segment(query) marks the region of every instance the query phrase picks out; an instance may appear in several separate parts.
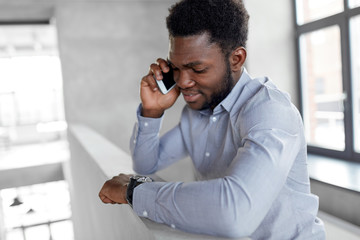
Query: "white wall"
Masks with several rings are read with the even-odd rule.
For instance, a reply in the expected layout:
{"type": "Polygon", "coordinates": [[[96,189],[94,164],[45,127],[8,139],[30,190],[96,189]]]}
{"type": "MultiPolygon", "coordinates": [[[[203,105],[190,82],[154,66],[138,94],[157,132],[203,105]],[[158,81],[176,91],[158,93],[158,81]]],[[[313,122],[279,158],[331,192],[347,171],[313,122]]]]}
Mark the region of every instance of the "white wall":
{"type": "MultiPolygon", "coordinates": [[[[55,11],[59,34],[60,52],[62,62],[64,82],[65,106],[68,123],[80,123],[88,125],[105,136],[124,150],[129,151],[129,140],[136,115],[136,109],[139,103],[139,84],[142,77],[147,74],[150,64],[160,57],[166,57],[168,49],[168,36],[165,24],[165,17],[168,13],[168,8],[174,1],[120,1],[72,1],[58,2],[55,11]]],[[[182,107],[181,103],[178,108],[172,109],[172,114],[167,114],[167,118],[171,120],[164,123],[169,126],[178,121],[182,107]]]]}
{"type": "MultiPolygon", "coordinates": [[[[168,50],[168,37],[165,25],[165,18],[168,14],[168,8],[177,0],[137,0],[131,1],[115,0],[71,1],[51,0],[47,1],[39,0],[0,0],[0,20],[38,19],[55,16],[63,71],[66,116],[69,123],[81,123],[86,124],[102,134],[124,150],[128,152],[128,142],[135,119],[135,110],[139,102],[138,86],[141,77],[147,73],[149,64],[159,57],[165,57],[168,50]]],[[[278,86],[291,94],[293,102],[297,104],[297,91],[294,38],[291,1],[285,0],[272,1],[260,0],[255,1],[245,0],[246,6],[250,14],[250,29],[249,34],[247,67],[252,76],[270,76],[278,86]]],[[[167,130],[178,121],[183,104],[181,99],[166,115],[163,131],[167,130]]]]}
{"type": "Polygon", "coordinates": [[[295,36],[292,1],[286,0],[269,1],[267,0],[245,0],[245,5],[250,15],[249,30],[249,36],[247,48],[248,51],[247,68],[249,72],[253,77],[262,76],[267,76],[271,78],[280,89],[287,92],[291,95],[293,103],[298,107],[298,87],[296,69],[296,59],[295,36]]]}
{"type": "MultiPolygon", "coordinates": [[[[69,122],[86,124],[102,134],[124,150],[128,152],[128,142],[135,119],[135,110],[139,103],[138,85],[141,77],[147,73],[149,64],[159,57],[165,57],[168,50],[168,37],[165,25],[165,18],[168,14],[168,9],[175,0],[151,1],[122,1],[57,1],[55,12],[59,34],[60,51],[63,67],[66,114],[69,122]]],[[[247,67],[252,76],[261,76],[266,75],[272,78],[279,88],[291,94],[293,102],[297,104],[297,88],[294,38],[291,1],[281,0],[274,2],[262,0],[245,2],[250,14],[250,32],[248,44],[248,53],[247,67]]],[[[166,115],[163,132],[170,128],[178,121],[183,104],[181,99],[166,115]]]]}

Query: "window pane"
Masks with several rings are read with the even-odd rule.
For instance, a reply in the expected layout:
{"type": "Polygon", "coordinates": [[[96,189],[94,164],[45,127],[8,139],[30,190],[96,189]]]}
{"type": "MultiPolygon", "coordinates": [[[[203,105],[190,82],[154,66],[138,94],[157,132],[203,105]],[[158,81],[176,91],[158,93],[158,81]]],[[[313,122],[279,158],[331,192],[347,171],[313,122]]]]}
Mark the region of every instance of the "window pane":
{"type": "Polygon", "coordinates": [[[65,240],[70,240],[74,239],[73,230],[73,226],[71,221],[61,221],[63,222],[59,222],[51,224],[50,227],[52,235],[52,239],[55,240],[62,240],[67,239],[65,240]]]}
{"type": "MultiPolygon", "coordinates": [[[[344,9],[343,0],[296,0],[297,22],[299,25],[312,21],[316,20],[333,15],[343,11],[344,9]]],[[[353,1],[357,1],[359,0],[355,0],[353,1]]]]}
{"type": "Polygon", "coordinates": [[[350,8],[359,7],[360,5],[360,0],[349,0],[349,6],[350,8]]]}
{"type": "Polygon", "coordinates": [[[48,240],[50,239],[50,235],[49,226],[47,225],[41,225],[34,227],[26,228],[25,231],[26,240],[48,240]]]}
{"type": "Polygon", "coordinates": [[[350,24],[351,28],[351,42],[352,64],[352,77],[353,83],[352,87],[353,91],[353,105],[354,127],[354,131],[355,151],[360,152],[360,48],[359,44],[360,40],[360,31],[359,33],[360,25],[360,15],[351,19],[350,24]]]}
{"type": "Polygon", "coordinates": [[[0,190],[0,218],[0,223],[3,222],[5,233],[7,237],[6,240],[21,240],[22,238],[18,237],[19,234],[23,234],[22,230],[25,226],[24,236],[26,236],[26,240],[34,239],[38,240],[43,239],[49,240],[50,233],[49,228],[51,228],[51,233],[56,230],[57,232],[56,238],[52,237],[52,239],[61,239],[72,240],[73,232],[71,218],[70,198],[69,195],[68,184],[64,181],[58,181],[54,182],[51,182],[15,188],[11,188],[0,190]],[[15,199],[19,200],[23,204],[13,204],[15,199]],[[64,238],[59,238],[60,232],[64,238]],[[59,222],[53,223],[53,221],[61,221],[59,222]]]}
{"type": "Polygon", "coordinates": [[[15,230],[8,231],[6,234],[6,240],[22,240],[24,239],[24,235],[21,229],[13,229],[15,230]]]}
{"type": "Polygon", "coordinates": [[[304,107],[303,112],[308,144],[321,147],[338,150],[344,150],[345,146],[343,102],[345,98],[343,92],[340,41],[340,30],[338,26],[333,26],[302,35],[300,38],[302,83],[303,87],[302,91],[304,107]]]}

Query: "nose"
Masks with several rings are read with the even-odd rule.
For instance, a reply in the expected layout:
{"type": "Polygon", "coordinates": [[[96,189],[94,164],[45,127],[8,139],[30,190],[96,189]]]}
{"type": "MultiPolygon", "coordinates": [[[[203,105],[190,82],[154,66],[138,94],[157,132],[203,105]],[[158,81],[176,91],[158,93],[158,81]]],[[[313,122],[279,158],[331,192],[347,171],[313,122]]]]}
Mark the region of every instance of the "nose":
{"type": "Polygon", "coordinates": [[[191,78],[189,74],[188,74],[184,71],[179,71],[174,73],[174,79],[176,83],[181,89],[185,89],[190,88],[194,86],[195,86],[195,81],[191,80],[191,78]]]}

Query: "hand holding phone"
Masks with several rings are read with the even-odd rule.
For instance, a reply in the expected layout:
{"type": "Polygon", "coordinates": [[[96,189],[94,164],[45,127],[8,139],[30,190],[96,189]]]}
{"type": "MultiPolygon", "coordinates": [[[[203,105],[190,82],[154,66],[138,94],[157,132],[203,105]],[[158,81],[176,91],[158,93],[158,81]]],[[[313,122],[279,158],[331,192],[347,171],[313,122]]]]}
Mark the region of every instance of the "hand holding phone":
{"type": "Polygon", "coordinates": [[[163,79],[161,80],[157,80],[155,76],[154,77],[155,80],[161,93],[166,94],[174,87],[175,87],[176,83],[175,83],[173,74],[173,70],[170,65],[169,68],[170,70],[166,73],[162,72],[163,79]]]}
{"type": "Polygon", "coordinates": [[[142,106],[141,115],[144,117],[154,118],[158,118],[162,116],[165,110],[166,110],[173,106],[180,94],[180,89],[176,88],[176,84],[174,80],[174,71],[166,60],[161,58],[158,58],[156,63],[152,63],[150,66],[149,73],[142,78],[140,86],[140,95],[142,106]],[[159,79],[162,75],[162,80],[157,80],[156,75],[159,79]],[[163,70],[167,71],[164,69],[169,69],[165,74],[163,70]]]}

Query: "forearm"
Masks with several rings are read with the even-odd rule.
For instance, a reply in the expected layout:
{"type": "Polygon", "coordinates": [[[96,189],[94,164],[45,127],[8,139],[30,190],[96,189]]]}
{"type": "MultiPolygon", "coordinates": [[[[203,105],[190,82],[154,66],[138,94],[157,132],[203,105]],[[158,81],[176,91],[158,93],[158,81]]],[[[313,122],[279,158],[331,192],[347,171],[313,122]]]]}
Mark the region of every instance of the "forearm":
{"type": "Polygon", "coordinates": [[[133,132],[130,142],[130,146],[133,162],[133,166],[135,171],[141,174],[151,174],[187,156],[187,151],[182,140],[181,133],[179,126],[175,127],[160,138],[159,134],[162,118],[145,118],[140,115],[140,107],[137,112],[138,116],[138,122],[135,126],[133,132]]]}
{"type": "Polygon", "coordinates": [[[248,236],[256,229],[257,225],[253,225],[258,221],[251,221],[258,217],[250,214],[254,212],[245,196],[238,192],[234,192],[234,185],[225,178],[206,181],[186,183],[170,183],[160,182],[147,184],[135,189],[135,192],[133,204],[134,210],[139,216],[146,217],[154,221],[167,224],[182,230],[195,233],[227,237],[241,237],[248,236]]]}
{"type": "Polygon", "coordinates": [[[151,174],[157,170],[157,164],[159,152],[159,145],[160,141],[159,136],[158,137],[161,124],[161,118],[145,118],[140,115],[141,107],[138,110],[138,122],[135,124],[132,136],[130,142],[130,148],[132,156],[133,162],[133,167],[136,172],[143,174],[151,174]]]}

